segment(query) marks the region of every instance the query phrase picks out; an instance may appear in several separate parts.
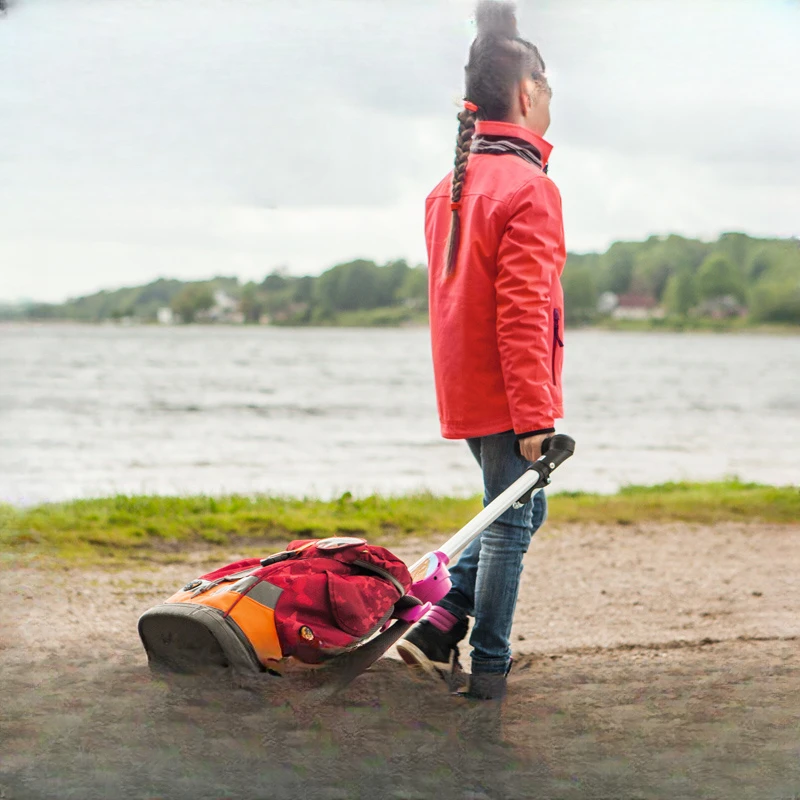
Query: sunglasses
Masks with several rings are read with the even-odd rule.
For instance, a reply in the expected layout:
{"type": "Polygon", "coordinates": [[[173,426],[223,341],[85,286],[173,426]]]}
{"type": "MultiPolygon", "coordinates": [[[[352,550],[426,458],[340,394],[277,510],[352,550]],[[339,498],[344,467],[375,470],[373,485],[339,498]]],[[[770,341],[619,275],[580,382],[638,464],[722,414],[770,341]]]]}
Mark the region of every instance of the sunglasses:
{"type": "Polygon", "coordinates": [[[532,78],[538,87],[544,91],[551,100],[553,96],[553,91],[544,73],[535,71],[530,74],[532,78]]]}

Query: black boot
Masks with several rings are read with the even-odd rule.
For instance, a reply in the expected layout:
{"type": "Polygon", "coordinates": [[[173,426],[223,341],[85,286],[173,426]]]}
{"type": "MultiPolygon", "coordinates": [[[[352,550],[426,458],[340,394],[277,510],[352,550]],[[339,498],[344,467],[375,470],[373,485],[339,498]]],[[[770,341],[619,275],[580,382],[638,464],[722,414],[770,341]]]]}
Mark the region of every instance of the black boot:
{"type": "MultiPolygon", "coordinates": [[[[444,633],[430,623],[423,620],[412,629],[397,645],[398,652],[407,665],[420,667],[427,673],[433,676],[445,678],[450,683],[456,679],[456,675],[463,674],[458,659],[458,650],[457,645],[466,635],[468,627],[467,620],[458,621],[450,631],[444,633]]],[[[458,687],[451,685],[451,690],[458,687]]]]}
{"type": "Polygon", "coordinates": [[[497,673],[473,672],[469,677],[469,684],[467,690],[463,692],[458,692],[459,696],[477,700],[494,700],[501,701],[506,697],[507,679],[513,665],[513,659],[511,659],[505,673],[497,673]]]}
{"type": "Polygon", "coordinates": [[[469,699],[482,700],[492,700],[501,701],[506,697],[507,683],[507,674],[497,673],[472,673],[469,677],[469,682],[467,690],[458,694],[469,699]]]}

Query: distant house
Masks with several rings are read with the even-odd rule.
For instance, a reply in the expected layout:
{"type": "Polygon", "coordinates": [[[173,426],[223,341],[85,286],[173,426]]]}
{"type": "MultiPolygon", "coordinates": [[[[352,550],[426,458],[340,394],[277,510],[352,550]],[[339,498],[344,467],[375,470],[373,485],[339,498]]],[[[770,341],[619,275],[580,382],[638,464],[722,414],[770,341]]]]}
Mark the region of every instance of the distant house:
{"type": "Polygon", "coordinates": [[[290,304],[285,308],[277,311],[271,316],[267,315],[269,320],[265,323],[262,321],[263,324],[284,323],[303,315],[308,311],[309,304],[304,302],[295,302],[290,304]]]}
{"type": "Polygon", "coordinates": [[[169,306],[159,307],[157,314],[157,320],[159,324],[168,325],[174,324],[176,321],[174,312],[169,306]]]}
{"type": "Polygon", "coordinates": [[[244,316],[239,307],[239,302],[222,290],[216,289],[213,295],[214,303],[212,307],[206,311],[200,312],[197,316],[198,321],[205,321],[234,324],[242,324],[244,321],[244,316]]]}
{"type": "Polygon", "coordinates": [[[639,320],[644,320],[664,317],[664,310],[658,306],[657,300],[650,295],[629,293],[629,294],[618,295],[617,304],[611,315],[616,319],[639,320]]]}
{"type": "Polygon", "coordinates": [[[732,295],[726,295],[704,301],[701,305],[694,309],[694,313],[699,316],[709,317],[713,319],[727,319],[745,316],[748,310],[732,295]]]}
{"type": "Polygon", "coordinates": [[[601,294],[597,303],[597,311],[602,315],[609,315],[616,309],[619,299],[615,292],[607,291],[601,294]]]}

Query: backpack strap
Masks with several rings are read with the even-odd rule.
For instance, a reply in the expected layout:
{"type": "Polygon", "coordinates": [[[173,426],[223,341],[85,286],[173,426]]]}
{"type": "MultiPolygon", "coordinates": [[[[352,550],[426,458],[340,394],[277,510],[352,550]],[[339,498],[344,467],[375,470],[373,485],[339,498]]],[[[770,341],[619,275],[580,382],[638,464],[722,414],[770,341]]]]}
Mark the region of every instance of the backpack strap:
{"type": "Polygon", "coordinates": [[[295,556],[301,550],[296,550],[292,551],[282,551],[271,556],[261,559],[260,563],[261,567],[265,567],[286,560],[295,556]]]}
{"type": "Polygon", "coordinates": [[[372,563],[358,559],[350,562],[353,566],[357,566],[360,568],[374,573],[391,583],[399,592],[401,597],[406,594],[404,587],[390,572],[372,563]]]}

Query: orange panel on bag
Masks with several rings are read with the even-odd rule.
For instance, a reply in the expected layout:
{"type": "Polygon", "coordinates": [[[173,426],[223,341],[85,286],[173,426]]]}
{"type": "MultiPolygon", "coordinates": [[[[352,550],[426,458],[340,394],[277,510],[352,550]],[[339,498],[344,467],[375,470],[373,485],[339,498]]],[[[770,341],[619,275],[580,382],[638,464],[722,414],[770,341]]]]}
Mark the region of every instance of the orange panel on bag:
{"type": "Polygon", "coordinates": [[[229,591],[230,585],[222,587],[226,590],[220,593],[219,587],[215,587],[204,593],[193,597],[193,591],[180,591],[168,599],[166,603],[179,603],[199,605],[214,607],[226,613],[230,612],[233,606],[241,599],[241,595],[235,592],[229,591]]]}
{"type": "Polygon", "coordinates": [[[257,655],[262,663],[279,660],[283,657],[276,629],[273,610],[251,599],[245,595],[241,599],[231,611],[229,617],[233,619],[253,646],[257,655]]]}

